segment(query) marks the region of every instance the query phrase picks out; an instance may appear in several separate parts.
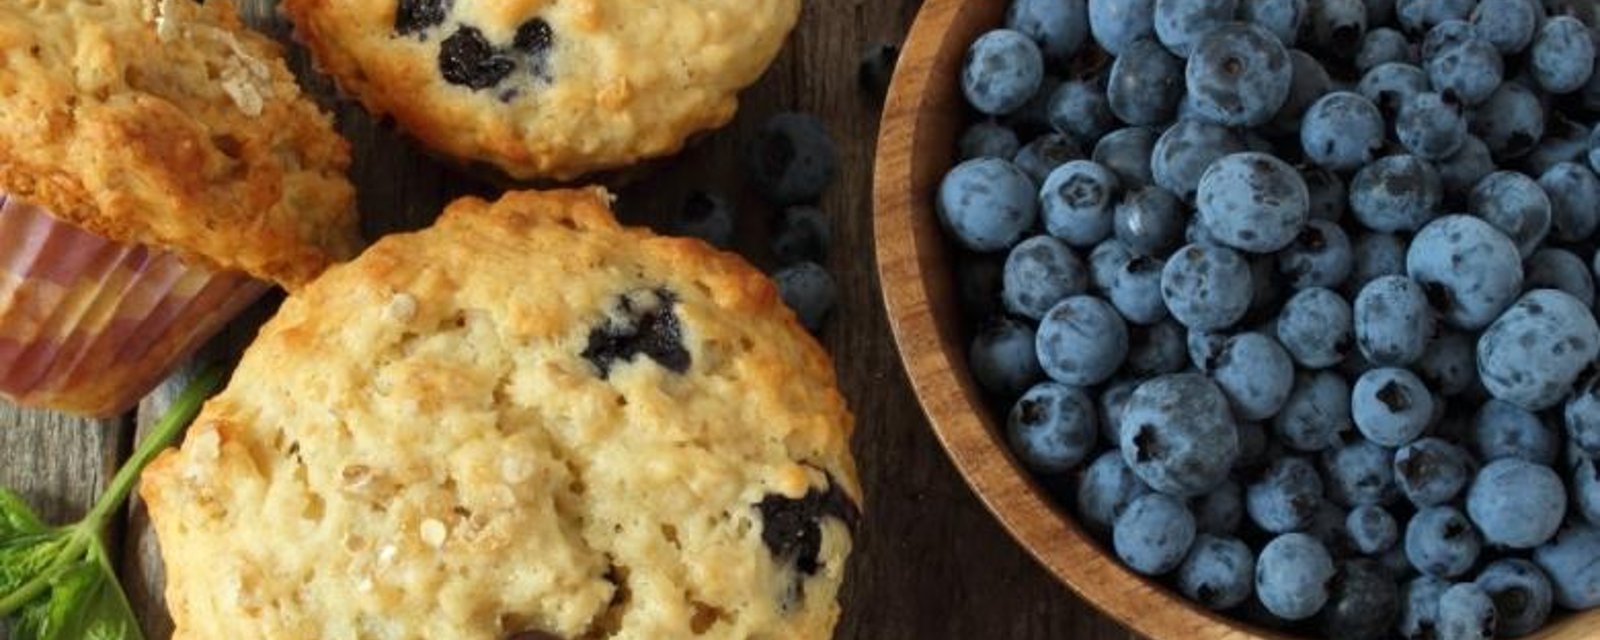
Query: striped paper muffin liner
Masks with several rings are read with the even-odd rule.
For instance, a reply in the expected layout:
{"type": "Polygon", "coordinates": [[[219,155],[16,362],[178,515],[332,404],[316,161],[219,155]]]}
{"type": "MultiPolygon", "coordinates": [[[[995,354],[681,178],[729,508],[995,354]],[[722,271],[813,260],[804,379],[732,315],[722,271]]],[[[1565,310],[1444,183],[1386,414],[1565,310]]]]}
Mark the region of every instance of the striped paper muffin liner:
{"type": "Polygon", "coordinates": [[[268,284],[238,272],[219,272],[186,262],[175,254],[145,246],[113,242],[55,218],[43,208],[0,193],[0,396],[17,404],[96,416],[114,415],[130,409],[172,369],[270,288],[268,284]]]}

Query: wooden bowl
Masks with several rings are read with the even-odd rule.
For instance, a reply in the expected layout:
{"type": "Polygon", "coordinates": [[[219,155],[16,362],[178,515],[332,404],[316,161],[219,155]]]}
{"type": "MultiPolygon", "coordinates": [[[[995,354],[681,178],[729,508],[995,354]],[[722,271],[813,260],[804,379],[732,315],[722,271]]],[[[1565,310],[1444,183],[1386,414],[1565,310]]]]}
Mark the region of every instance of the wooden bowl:
{"type": "MultiPolygon", "coordinates": [[[[967,46],[980,34],[1001,24],[1007,3],[1001,0],[928,0],[923,6],[905,43],[885,108],[877,148],[874,191],[876,256],[887,311],[907,374],[939,440],[978,496],[1018,542],[1056,577],[1105,614],[1138,633],[1157,639],[1208,640],[1288,637],[1207,611],[1158,583],[1131,572],[1083,529],[1015,462],[965,363],[969,337],[958,305],[951,258],[954,252],[939,228],[933,202],[939,180],[955,161],[955,141],[970,119],[959,89],[959,68],[967,46]]],[[[1569,615],[1533,638],[1540,640],[1576,640],[1600,637],[1600,609],[1583,615],[1569,615]]]]}

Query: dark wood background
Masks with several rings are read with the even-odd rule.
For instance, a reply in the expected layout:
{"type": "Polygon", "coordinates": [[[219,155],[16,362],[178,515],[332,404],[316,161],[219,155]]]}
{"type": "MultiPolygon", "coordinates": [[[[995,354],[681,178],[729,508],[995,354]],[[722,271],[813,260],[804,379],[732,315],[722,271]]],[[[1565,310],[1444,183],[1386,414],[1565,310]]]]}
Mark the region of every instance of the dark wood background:
{"type": "MultiPolygon", "coordinates": [[[[881,306],[872,254],[871,171],[879,103],[857,87],[856,72],[861,52],[870,42],[901,41],[919,6],[918,0],[808,0],[800,27],[767,76],[745,93],[739,118],[725,130],[703,138],[681,156],[647,168],[642,179],[621,189],[623,218],[632,223],[651,224],[677,209],[690,189],[720,191],[738,203],[739,251],[764,269],[774,266],[767,245],[776,212],[760,203],[740,180],[739,142],[769,114],[787,109],[820,114],[839,144],[844,171],[821,205],[833,221],[833,251],[827,265],[840,282],[841,303],[821,336],[837,361],[841,384],[859,420],[854,445],[867,494],[866,518],[842,597],[845,612],[839,638],[1064,638],[1106,640],[1130,636],[1058,585],[1009,538],[966,487],[938,445],[904,377],[881,306]]],[[[82,515],[131,446],[135,431],[158,416],[185,375],[181,372],[124,420],[90,421],[0,406],[0,482],[19,490],[52,521],[63,522],[82,515]]],[[[467,193],[494,195],[495,187],[435,161],[387,127],[368,118],[356,104],[336,99],[331,83],[311,72],[303,50],[290,44],[291,59],[308,90],[332,111],[356,150],[354,171],[367,238],[427,225],[448,199],[467,193]]],[[[135,504],[126,523],[113,532],[128,590],[153,640],[169,637],[171,628],[160,599],[161,569],[154,538],[135,504]]],[[[275,296],[250,312],[204,350],[198,360],[233,360],[278,301],[275,296]]],[[[248,20],[288,44],[289,32],[271,0],[239,0],[248,20]]]]}

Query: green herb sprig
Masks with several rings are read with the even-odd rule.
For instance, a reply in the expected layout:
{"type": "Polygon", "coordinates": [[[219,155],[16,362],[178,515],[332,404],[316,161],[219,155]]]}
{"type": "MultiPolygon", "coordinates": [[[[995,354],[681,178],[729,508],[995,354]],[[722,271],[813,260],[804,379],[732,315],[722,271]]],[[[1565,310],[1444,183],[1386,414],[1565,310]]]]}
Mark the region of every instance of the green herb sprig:
{"type": "Polygon", "coordinates": [[[172,444],[196,416],[205,400],[222,384],[222,372],[213,370],[194,379],[111,481],[107,489],[84,519],[66,527],[48,527],[18,495],[0,486],[0,619],[10,624],[11,640],[144,640],[138,622],[121,587],[104,542],[104,534],[113,518],[119,515],[141,472],[158,454],[172,444]]]}

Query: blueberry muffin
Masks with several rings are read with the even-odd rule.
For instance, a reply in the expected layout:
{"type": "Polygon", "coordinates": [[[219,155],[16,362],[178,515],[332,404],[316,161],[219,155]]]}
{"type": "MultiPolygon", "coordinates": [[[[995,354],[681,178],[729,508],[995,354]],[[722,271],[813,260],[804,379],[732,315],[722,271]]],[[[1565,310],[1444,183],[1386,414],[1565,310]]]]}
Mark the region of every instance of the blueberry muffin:
{"type": "Polygon", "coordinates": [[[489,163],[514,179],[567,179],[676,152],[691,134],[724,125],[736,111],[736,92],[756,80],[776,55],[799,15],[800,0],[285,0],[283,7],[321,67],[375,114],[391,117],[404,129],[437,152],[466,161],[489,163]]]}
{"type": "Polygon", "coordinates": [[[245,28],[228,0],[37,0],[0,3],[0,263],[0,396],[19,403],[91,414],[118,414],[145,393],[167,370],[273,283],[295,288],[359,247],[353,188],[345,177],[350,152],[324,113],[303,97],[276,43],[245,28]]]}
{"type": "Polygon", "coordinates": [[[847,441],[852,426],[826,356],[783,306],[770,282],[739,259],[692,240],[659,237],[615,223],[602,190],[512,193],[495,203],[469,198],[451,205],[433,229],[387,238],[291,297],[247,352],[228,389],[209,403],[180,450],[167,453],[146,472],[143,488],[163,550],[177,638],[678,638],[828,638],[839,612],[836,598],[859,513],[860,492],[847,441]]]}

